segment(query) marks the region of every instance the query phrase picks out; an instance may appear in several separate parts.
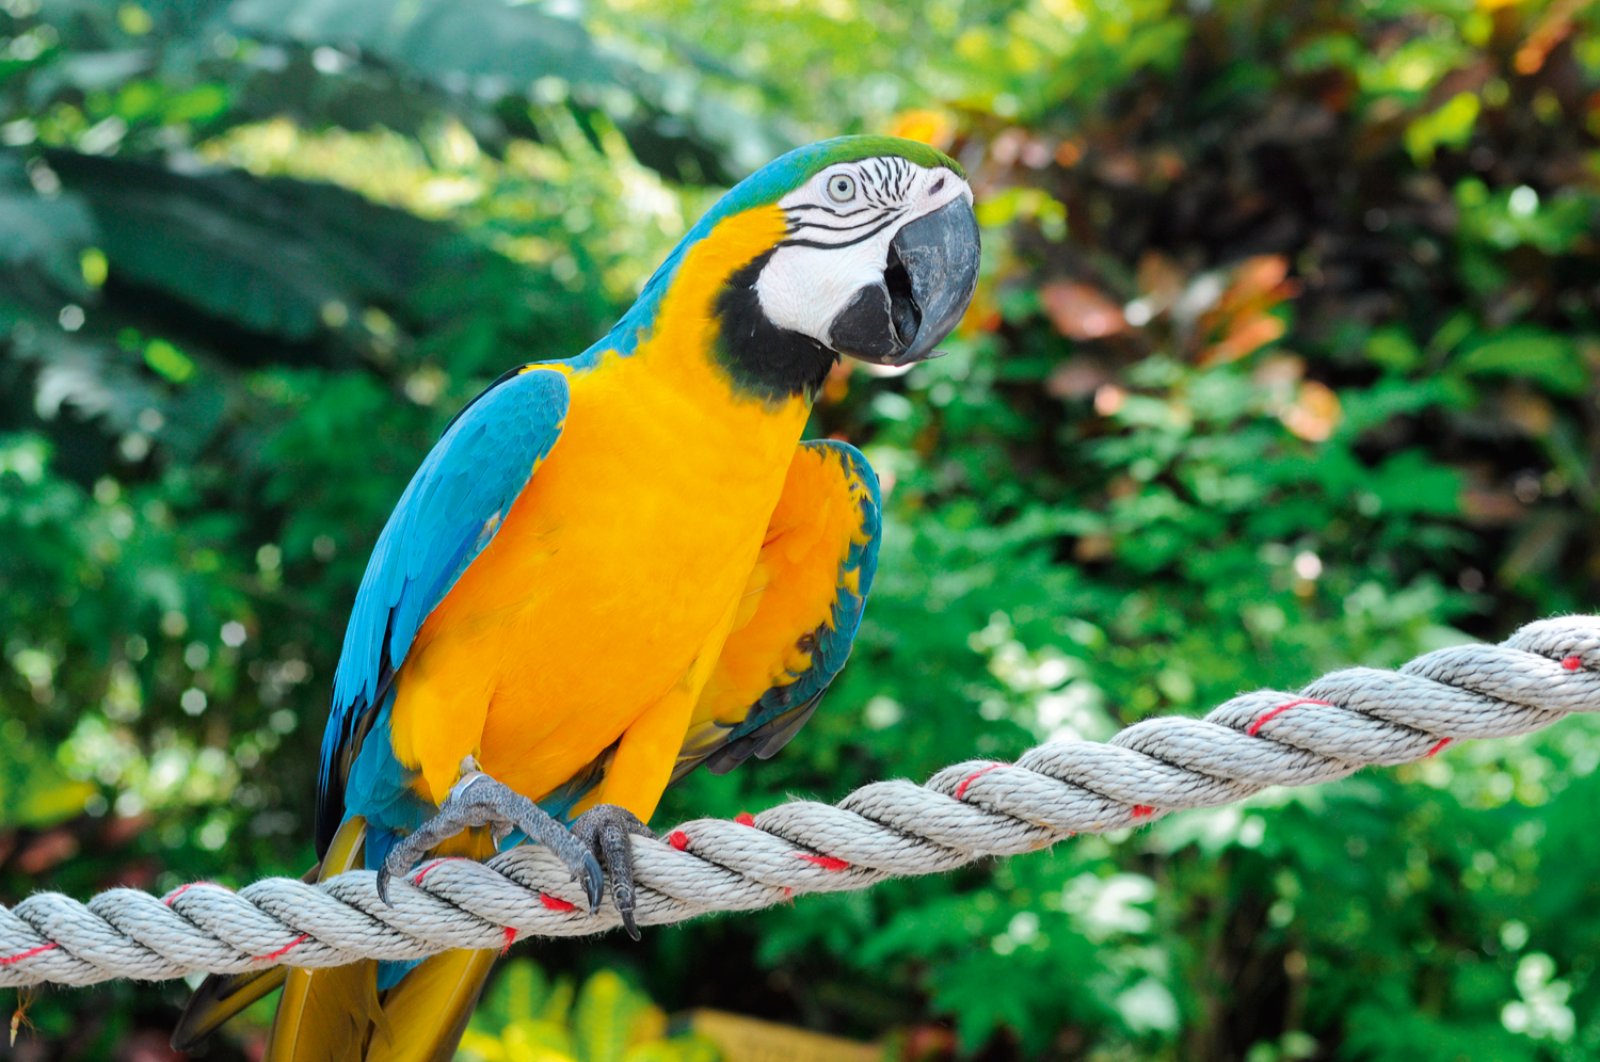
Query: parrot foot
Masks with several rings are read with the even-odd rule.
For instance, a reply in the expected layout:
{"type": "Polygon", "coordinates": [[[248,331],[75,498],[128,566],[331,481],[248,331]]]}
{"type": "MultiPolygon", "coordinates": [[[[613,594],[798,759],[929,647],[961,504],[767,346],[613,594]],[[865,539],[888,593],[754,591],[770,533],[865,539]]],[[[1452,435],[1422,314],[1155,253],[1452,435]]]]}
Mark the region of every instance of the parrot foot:
{"type": "Polygon", "coordinates": [[[653,832],[631,812],[617,805],[600,804],[583,813],[572,825],[572,835],[600,860],[610,881],[613,897],[627,933],[636,942],[641,939],[634,917],[636,899],[632,851],[628,838],[630,834],[653,838],[653,832]]]}
{"type": "Polygon", "coordinates": [[[464,773],[451,789],[435,815],[393,847],[378,872],[376,884],[379,897],[387,904],[389,878],[404,875],[419,863],[434,847],[467,829],[488,826],[497,843],[516,830],[551,849],[583,887],[592,912],[599,904],[603,878],[600,864],[590,845],[579,840],[561,823],[534,802],[476,768],[470,760],[463,762],[464,773]]]}

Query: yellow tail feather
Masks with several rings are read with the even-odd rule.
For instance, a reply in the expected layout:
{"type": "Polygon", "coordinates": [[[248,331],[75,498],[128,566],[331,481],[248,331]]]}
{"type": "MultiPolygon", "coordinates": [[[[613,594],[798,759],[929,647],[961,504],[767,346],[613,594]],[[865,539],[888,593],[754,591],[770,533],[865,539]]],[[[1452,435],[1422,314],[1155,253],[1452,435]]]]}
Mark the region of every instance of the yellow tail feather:
{"type": "Polygon", "coordinates": [[[467,950],[443,953],[424,962],[383,995],[383,1021],[373,1030],[364,1062],[449,1062],[453,1057],[498,953],[490,950],[467,950]]]}
{"type": "MultiPolygon", "coordinates": [[[[447,1062],[452,1058],[497,954],[493,951],[453,951],[430,958],[408,973],[401,983],[380,995],[377,991],[377,962],[366,961],[338,969],[289,971],[262,1062],[447,1062]]],[[[365,830],[360,818],[351,818],[340,828],[323,863],[324,878],[360,864],[365,830]]],[[[480,859],[494,850],[485,830],[472,833],[441,847],[441,851],[480,859]]]]}
{"type": "MultiPolygon", "coordinates": [[[[377,962],[365,961],[341,968],[317,970],[274,968],[257,973],[208,977],[192,997],[172,1037],[175,1049],[188,1051],[243,1009],[282,985],[283,989],[262,1062],[449,1062],[464,1031],[497,955],[493,950],[450,951],[424,961],[397,985],[380,996],[376,988],[377,962]]],[[[366,824],[355,816],[341,826],[321,863],[306,876],[307,880],[322,880],[362,865],[366,824]]],[[[447,843],[440,851],[479,859],[494,851],[485,831],[479,830],[447,843]]]]}

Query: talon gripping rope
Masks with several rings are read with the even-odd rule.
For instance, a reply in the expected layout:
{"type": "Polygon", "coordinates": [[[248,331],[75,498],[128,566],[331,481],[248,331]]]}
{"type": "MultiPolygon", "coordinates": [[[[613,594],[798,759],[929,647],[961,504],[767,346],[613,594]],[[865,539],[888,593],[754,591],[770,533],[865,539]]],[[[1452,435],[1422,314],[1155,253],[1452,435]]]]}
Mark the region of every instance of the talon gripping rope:
{"type": "MultiPolygon", "coordinates": [[[[1547,726],[1570,713],[1600,711],[1600,616],[1575,616],[1530,623],[1501,645],[1468,645],[1430,652],[1395,672],[1356,668],[1329,674],[1296,693],[1261,691],[1234,697],[1201,719],[1170,717],[1142,720],[1105,742],[1059,742],[1038,746],[1010,765],[978,760],[945,768],[922,786],[905,780],[869,784],[832,805],[800,800],[733,821],[697,820],[679,825],[659,841],[635,837],[639,924],[669,924],[712,912],[761,909],[800,893],[861,889],[889,877],[942,872],[982,858],[1033,851],[1075,834],[1138,826],[1171,811],[1232,803],[1271,785],[1305,785],[1341,778],[1366,765],[1393,765],[1429,757],[1453,740],[1512,736],[1547,726]]],[[[565,868],[540,847],[521,846],[481,863],[464,859],[433,860],[391,886],[392,908],[377,898],[372,871],[348,872],[319,885],[273,877],[234,891],[205,881],[185,885],[160,898],[131,889],[109,889],[84,904],[57,893],[39,893],[0,913],[0,986],[86,985],[115,978],[168,979],[199,972],[237,972],[278,964],[324,968],[364,958],[414,959],[452,948],[503,948],[522,936],[581,936],[615,928],[621,921],[608,901],[592,916],[565,868]]]]}

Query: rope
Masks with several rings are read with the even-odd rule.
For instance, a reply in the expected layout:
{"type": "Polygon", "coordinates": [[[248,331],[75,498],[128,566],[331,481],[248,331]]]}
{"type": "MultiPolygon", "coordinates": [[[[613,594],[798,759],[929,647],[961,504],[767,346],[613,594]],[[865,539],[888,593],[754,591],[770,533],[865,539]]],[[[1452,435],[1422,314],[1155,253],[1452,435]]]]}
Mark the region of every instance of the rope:
{"type": "MultiPolygon", "coordinates": [[[[640,924],[671,924],[712,912],[762,909],[804,893],[861,889],[889,877],[943,872],[983,858],[1034,851],[1072,835],[1138,826],[1172,811],[1233,803],[1271,785],[1307,785],[1344,777],[1365,765],[1394,765],[1429,757],[1455,739],[1507,737],[1545,727],[1570,713],[1600,711],[1600,616],[1574,616],[1529,624],[1503,644],[1461,646],[1428,653],[1395,672],[1358,668],[1328,674],[1295,694],[1261,691],[1234,697],[1202,719],[1166,717],[1137,722],[1106,742],[1056,742],[1033,748],[1014,763],[966,762],[944,769],[922,786],[905,780],[868,784],[833,805],[800,800],[731,821],[702,819],[682,824],[659,840],[634,837],[640,924]]],[[[608,900],[591,916],[566,869],[542,848],[522,845],[486,860],[437,859],[390,885],[392,907],[377,899],[372,871],[350,871],[317,885],[277,877],[235,891],[202,881],[159,897],[131,889],[109,889],[84,904],[57,893],[39,893],[0,913],[0,986],[87,985],[115,978],[170,979],[198,972],[241,972],[278,964],[325,968],[365,958],[414,959],[452,948],[506,948],[520,936],[581,936],[615,928],[620,920],[608,900]]]]}

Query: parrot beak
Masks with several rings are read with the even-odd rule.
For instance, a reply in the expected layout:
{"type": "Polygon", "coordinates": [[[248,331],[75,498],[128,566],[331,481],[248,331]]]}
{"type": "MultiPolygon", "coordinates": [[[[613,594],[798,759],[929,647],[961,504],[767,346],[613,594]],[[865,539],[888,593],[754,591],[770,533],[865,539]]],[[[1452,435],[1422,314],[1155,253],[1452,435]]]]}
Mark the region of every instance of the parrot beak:
{"type": "Polygon", "coordinates": [[[973,207],[965,195],[904,226],[891,242],[882,282],[862,288],[830,326],[830,347],[866,362],[902,367],[940,355],[935,348],[954,328],[965,312],[976,287],[980,254],[980,238],[973,207]]]}

